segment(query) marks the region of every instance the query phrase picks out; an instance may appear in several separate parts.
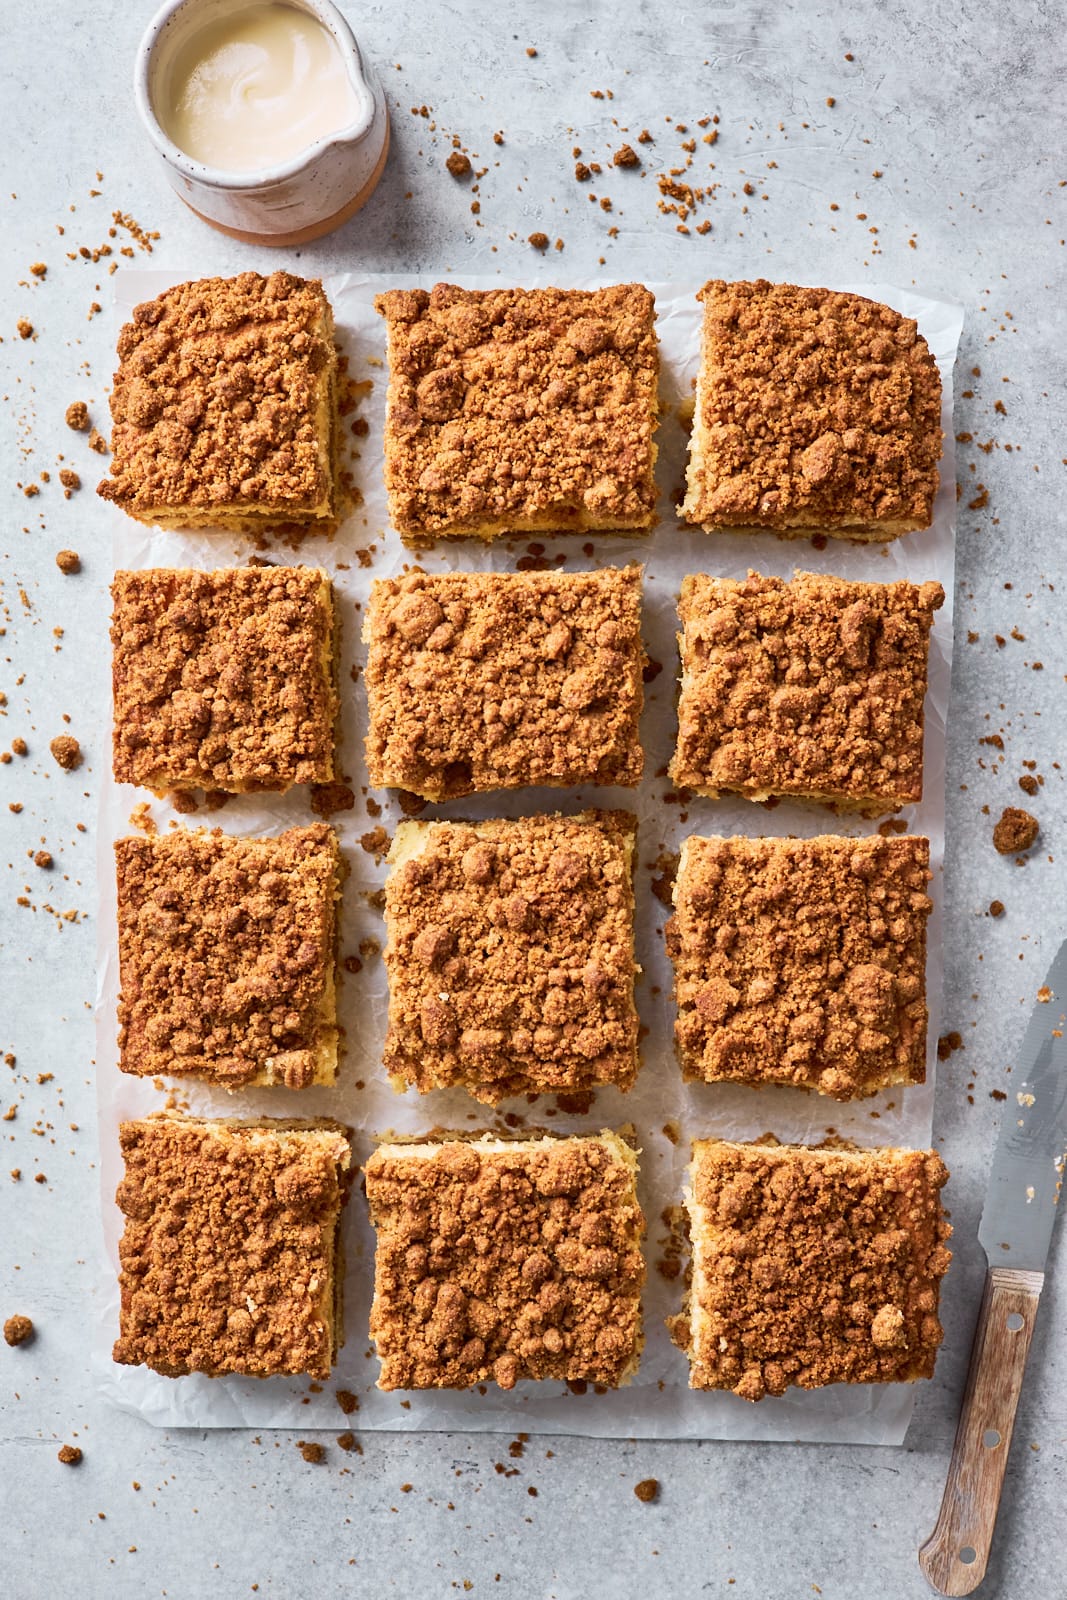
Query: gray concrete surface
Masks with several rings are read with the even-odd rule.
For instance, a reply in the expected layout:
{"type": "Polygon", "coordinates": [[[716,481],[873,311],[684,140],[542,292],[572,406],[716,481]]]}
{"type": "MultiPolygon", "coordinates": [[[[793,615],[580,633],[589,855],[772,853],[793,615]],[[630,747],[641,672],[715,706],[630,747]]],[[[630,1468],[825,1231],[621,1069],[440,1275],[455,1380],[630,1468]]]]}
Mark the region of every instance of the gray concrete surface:
{"type": "MultiPolygon", "coordinates": [[[[306,1465],[291,1435],[158,1433],[98,1402],[87,1374],[87,1304],[98,1256],[90,1004],[93,988],[92,822],[106,692],[106,602],[111,512],[90,497],[102,463],[62,422],[68,400],[85,397],[102,420],[114,338],[106,264],[65,255],[105,243],[114,210],[161,234],[152,260],[195,273],[263,264],[264,255],[207,233],[168,193],[149,161],[133,116],[128,77],[147,5],[2,2],[3,514],[2,747],[23,736],[29,753],[0,768],[2,954],[0,1099],[18,1113],[0,1127],[0,1316],[26,1311],[40,1328],[32,1346],[0,1350],[0,1594],[26,1600],[77,1590],[94,1598],[497,1594],[577,1600],[590,1596],[917,1597],[926,1592],[914,1553],[937,1513],[983,1268],[974,1236],[1006,1072],[1032,996],[1064,926],[1063,583],[1064,220],[1062,22],[1051,5],[929,7],[914,0],[783,9],[754,3],[695,6],[374,3],[346,9],[384,77],[394,115],[394,151],[378,195],[339,235],[301,253],[305,269],[516,271],[558,280],[599,266],[612,277],[755,276],[911,281],[967,305],[956,422],[961,444],[956,668],[950,730],[945,1021],[965,1042],[940,1069],[936,1136],[950,1169],[956,1257],[944,1292],[946,1346],[902,1450],[532,1439],[519,1459],[496,1437],[364,1435],[362,1455],[345,1455],[327,1434],[327,1461],[306,1465]],[[709,234],[683,236],[657,206],[656,177],[614,172],[578,185],[571,148],[603,163],[623,137],[611,122],[655,133],[649,166],[680,165],[682,137],[698,139],[690,180],[720,185],[692,222],[711,218],[709,234]],[[1020,803],[1023,762],[1036,762],[1041,842],[1022,867],[993,853],[989,830],[1002,805],[1020,803]],[[487,167],[478,214],[442,167],[454,131],[487,167]],[[66,713],[88,756],[78,774],[60,773],[46,752],[66,713]],[[61,451],[87,485],[67,502],[54,479],[61,451]],[[543,262],[524,241],[537,228],[565,243],[543,262]],[[64,578],[52,558],[64,546],[81,551],[83,574],[64,578]],[[633,1483],[653,1475],[662,1485],[655,1505],[636,1501],[633,1483]],[[26,859],[43,841],[56,858],[50,874],[26,859]],[[77,1469],[56,1462],[64,1440],[85,1450],[77,1469]],[[715,113],[720,139],[707,148],[697,119],[715,113]],[[32,500],[20,487],[53,473],[32,500]]],[[[1011,1600],[1062,1593],[1065,1533],[1067,1245],[1060,1230],[1009,1466],[999,1539],[983,1593],[1011,1600]]]]}

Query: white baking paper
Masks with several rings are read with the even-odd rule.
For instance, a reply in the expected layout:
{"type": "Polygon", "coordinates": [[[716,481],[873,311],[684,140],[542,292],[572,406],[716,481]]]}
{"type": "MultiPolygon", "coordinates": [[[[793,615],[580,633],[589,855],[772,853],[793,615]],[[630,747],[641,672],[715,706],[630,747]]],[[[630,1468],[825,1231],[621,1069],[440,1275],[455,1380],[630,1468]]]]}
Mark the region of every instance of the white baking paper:
{"type": "MultiPolygon", "coordinates": [[[[332,1390],[344,1386],[360,1398],[354,1425],[364,1429],[558,1432],[597,1436],[773,1439],[894,1444],[902,1442],[920,1385],[834,1386],[749,1404],[728,1393],[689,1391],[686,1358],[668,1339],[663,1319],[680,1308],[682,1278],[669,1281],[656,1269],[667,1231],[660,1214],[679,1201],[692,1136],[756,1137],[770,1131],[784,1141],[820,1142],[832,1131],[861,1145],[929,1145],[940,1003],[945,727],[951,669],[955,485],[951,386],[962,308],[879,283],[834,285],[879,299],[916,318],[942,371],[945,448],[933,527],[888,545],[789,542],[767,535],[709,535],[680,525],[672,511],[684,481],[685,438],[678,405],[691,396],[699,349],[698,282],[655,284],[661,344],[660,525],[649,539],[596,538],[593,557],[582,554],[582,536],[547,543],[549,556],[565,550],[568,570],[639,560],[645,564],[645,640],[649,655],[664,668],[647,689],[642,731],[646,777],[639,789],[528,790],[467,799],[427,810],[426,816],[491,817],[602,805],[636,810],[638,818],[637,929],[644,1064],[632,1093],[603,1090],[588,1116],[565,1116],[551,1098],[502,1106],[559,1133],[634,1124],[641,1152],[640,1192],[647,1220],[646,1348],[633,1384],[617,1392],[575,1394],[559,1383],[521,1383],[513,1391],[381,1393],[368,1332],[374,1245],[361,1183],[355,1183],[344,1221],[346,1342],[330,1385],[314,1394],[306,1380],[187,1377],[174,1380],[109,1359],[118,1324],[117,1249],[122,1220],[113,1198],[121,1174],[118,1122],[159,1108],[164,1097],[152,1084],[118,1072],[115,1013],[118,984],[112,846],[145,793],[104,782],[99,817],[98,1091],[106,1278],[101,1295],[93,1365],[107,1398],[159,1426],[336,1428],[342,1421],[332,1390]],[[694,799],[680,809],[664,775],[675,735],[676,597],[682,576],[695,570],[742,578],[750,567],[788,577],[797,568],[868,580],[939,580],[947,595],[932,632],[926,723],[924,801],[904,813],[910,830],[930,837],[933,872],[928,968],[930,1018],[927,1084],[848,1105],[782,1087],[683,1084],[672,1050],[671,975],[661,936],[667,910],[650,891],[658,859],[688,834],[869,834],[877,824],[782,803],[773,810],[742,801],[694,799]]],[[[365,692],[349,671],[365,659],[359,631],[373,577],[393,575],[415,560],[389,526],[381,470],[386,381],[384,324],[373,310],[373,295],[387,287],[430,286],[433,277],[347,275],[325,280],[351,377],[374,385],[359,412],[370,423],[354,473],[365,501],[333,539],[309,539],[296,554],[280,545],[269,552],[273,560],[323,566],[334,578],[342,623],[342,767],[357,793],[357,809],[333,817],[351,870],[345,891],[341,951],[348,956],[369,938],[384,944],[384,920],[368,900],[386,876],[358,841],[380,821],[391,833],[400,814],[395,801],[380,792],[381,818],[365,811],[365,692]]],[[[281,1089],[227,1093],[187,1083],[179,1091],[189,1110],[210,1115],[331,1115],[353,1127],[355,1159],[363,1163],[381,1132],[501,1125],[460,1091],[397,1095],[380,1069],[388,1000],[382,959],[372,955],[357,975],[343,975],[338,1002],[346,1045],[338,1087],[294,1093],[281,1089]]],[[[249,542],[231,534],[152,533],[115,513],[114,566],[230,566],[248,559],[249,542]]],[[[305,789],[283,797],[241,796],[217,812],[177,821],[265,835],[312,819],[305,789]]],[[[418,555],[425,569],[512,569],[531,541],[519,538],[487,549],[473,540],[418,555]]],[[[117,279],[119,317],[185,275],[128,272],[117,279]]],[[[162,832],[176,815],[154,799],[151,814],[162,832]]],[[[505,279],[464,279],[469,288],[502,287],[505,279]]]]}

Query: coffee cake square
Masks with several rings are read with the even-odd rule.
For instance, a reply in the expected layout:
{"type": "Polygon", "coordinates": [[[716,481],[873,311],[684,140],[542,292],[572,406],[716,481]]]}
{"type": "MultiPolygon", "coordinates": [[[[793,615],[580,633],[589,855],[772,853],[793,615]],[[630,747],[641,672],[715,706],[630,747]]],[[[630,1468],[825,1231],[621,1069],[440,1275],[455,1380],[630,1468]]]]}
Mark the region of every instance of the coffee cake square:
{"type": "Polygon", "coordinates": [[[440,282],[431,290],[392,290],[378,296],[374,304],[387,321],[389,372],[385,472],[392,521],[406,543],[417,548],[440,538],[474,537],[490,541],[505,533],[561,533],[603,530],[642,533],[654,526],[658,366],[654,297],[638,283],[586,291],[551,288],[475,291],[440,282]]]}
{"type": "Polygon", "coordinates": [[[111,404],[113,422],[111,473],[97,491],[143,524],[171,529],[203,527],[255,532],[288,525],[308,531],[333,531],[338,513],[334,460],[337,425],[337,365],[331,309],[320,283],[277,271],[267,278],[250,271],[233,278],[211,278],[184,283],[139,306],[121,332],[111,404]]]}
{"type": "Polygon", "coordinates": [[[322,823],[289,829],[275,838],[237,838],[217,830],[122,838],[115,843],[120,980],[118,1012],[121,1071],[141,1076],[168,1075],[206,1079],[229,1089],[276,1084],[296,1089],[336,1079],[338,1046],[335,977],[337,921],[343,862],[334,829],[322,823]]]}
{"type": "Polygon", "coordinates": [[[363,636],[369,645],[366,679],[370,716],[365,752],[372,784],[405,789],[427,800],[442,801],[474,792],[530,786],[637,785],[644,761],[637,731],[642,707],[645,657],[640,630],[642,568],[633,565],[590,572],[411,572],[375,582],[363,636]]]}
{"type": "Polygon", "coordinates": [[[945,596],[939,583],[862,583],[797,571],[791,581],[751,572],[744,581],[691,574],[683,580],[678,608],[684,631],[679,636],[682,669],[677,747],[669,770],[675,784],[711,797],[733,792],[754,800],[792,796],[877,816],[922,798],[924,709],[930,629],[945,596]]]}
{"type": "Polygon", "coordinates": [[[700,292],[704,317],[683,518],[709,531],[773,529],[783,536],[801,537],[815,530],[858,541],[887,541],[931,523],[942,446],[940,374],[916,323],[887,306],[854,294],[782,284],[712,280],[700,292]]]}
{"type": "Polygon", "coordinates": [[[605,1130],[598,1135],[506,1141],[487,1134],[464,1140],[381,1144],[365,1166],[366,1194],[377,1238],[370,1330],[381,1365],[379,1389],[467,1388],[492,1381],[507,1391],[521,1379],[591,1382],[613,1388],[630,1381],[643,1344],[640,1300],[645,1271],[641,1248],[644,1220],[636,1192],[637,1159],[628,1141],[605,1130]]]}
{"type": "Polygon", "coordinates": [[[687,1306],[672,1325],[673,1337],[689,1352],[691,1388],[729,1390],[752,1402],[794,1387],[811,1389],[830,1384],[911,1381],[932,1376],[943,1330],[937,1316],[940,1282],[950,1262],[940,1191],[949,1176],[937,1152],[894,1148],[860,1150],[694,1140],[686,1202],[691,1232],[692,1272],[687,1306]]]}
{"type": "Polygon", "coordinates": [[[629,1089],[638,1067],[635,983],[633,866],[636,820],[622,812],[588,812],[573,816],[540,816],[470,823],[406,821],[398,826],[390,852],[385,911],[388,934],[389,1021],[384,1063],[396,1089],[462,1087],[488,1105],[521,1093],[582,1092],[606,1085],[629,1089]]]}
{"type": "Polygon", "coordinates": [[[675,913],[666,928],[667,949],[675,971],[676,1046],[686,1079],[790,1084],[846,1101],[898,1084],[921,1083],[925,1079],[927,1012],[925,993],[926,922],[932,905],[925,891],[929,878],[929,840],[917,836],[801,839],[691,836],[683,842],[674,892],[675,913]]]}
{"type": "Polygon", "coordinates": [[[113,698],[114,702],[113,764],[115,780],[147,787],[158,793],[190,787],[234,793],[261,790],[282,792],[297,783],[326,783],[334,779],[334,729],[338,708],[336,681],[337,628],[332,585],[325,571],[280,565],[216,570],[158,569],[116,572],[112,587],[113,698]]]}
{"type": "Polygon", "coordinates": [[[146,1366],[169,1378],[195,1373],[327,1378],[343,1340],[342,1303],[343,1271],[339,1227],[351,1154],[347,1128],[326,1119],[227,1121],[162,1114],[120,1124],[119,1138],[126,1169],[115,1199],[126,1220],[120,1246],[120,1330],[112,1355],[117,1364],[146,1366]]]}

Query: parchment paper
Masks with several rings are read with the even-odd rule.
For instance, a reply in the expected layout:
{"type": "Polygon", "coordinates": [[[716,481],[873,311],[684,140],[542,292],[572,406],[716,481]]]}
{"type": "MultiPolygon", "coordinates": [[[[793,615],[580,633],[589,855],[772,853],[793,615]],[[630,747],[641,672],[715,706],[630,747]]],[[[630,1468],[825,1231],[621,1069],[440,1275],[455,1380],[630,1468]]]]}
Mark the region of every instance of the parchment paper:
{"type": "MultiPolygon", "coordinates": [[[[367,1331],[373,1272],[373,1235],[358,1180],[344,1218],[346,1342],[330,1385],[316,1395],[306,1380],[187,1377],[174,1381],[109,1359],[118,1324],[117,1247],[122,1221],[113,1196],[122,1173],[117,1123],[161,1107],[164,1097],[152,1084],[118,1072],[115,1015],[118,985],[112,846],[145,793],[104,781],[98,831],[100,904],[96,1024],[103,1222],[107,1256],[94,1344],[94,1368],[107,1398],[159,1426],[337,1428],[341,1416],[331,1390],[342,1385],[359,1395],[358,1428],[552,1432],[598,1436],[774,1439],[895,1444],[903,1440],[916,1396],[916,1385],[834,1386],[749,1404],[728,1393],[689,1391],[686,1358],[669,1342],[663,1319],[680,1307],[683,1279],[667,1280],[657,1269],[667,1232],[660,1213],[679,1202],[693,1136],[756,1137],[770,1130],[784,1141],[820,1142],[831,1130],[862,1145],[929,1145],[940,1003],[945,724],[951,669],[955,485],[951,376],[963,310],[886,284],[840,284],[915,317],[941,369],[945,447],[933,527],[884,546],[780,541],[772,535],[707,535],[677,523],[673,509],[683,486],[686,436],[677,415],[696,375],[701,313],[694,283],[654,284],[661,344],[660,525],[650,539],[595,538],[592,558],[582,552],[582,536],[546,542],[549,558],[563,550],[569,571],[636,560],[645,563],[644,635],[649,655],[664,668],[648,687],[642,729],[646,777],[639,789],[523,790],[428,807],[426,817],[515,815],[595,805],[634,809],[638,815],[637,931],[644,1064],[631,1094],[602,1090],[588,1116],[565,1116],[550,1098],[500,1107],[560,1133],[634,1124],[642,1154],[640,1192],[648,1223],[645,1351],[634,1383],[618,1392],[574,1394],[563,1385],[523,1383],[510,1392],[381,1393],[367,1331]],[[873,832],[877,823],[781,804],[772,811],[742,800],[671,803],[665,772],[675,737],[676,597],[682,576],[695,570],[742,578],[750,567],[788,577],[797,568],[874,581],[939,579],[947,595],[932,632],[926,721],[924,801],[903,813],[910,830],[930,837],[933,873],[927,980],[930,1011],[927,1083],[846,1106],[781,1086],[683,1085],[672,1047],[671,975],[661,935],[668,911],[650,891],[658,860],[689,833],[769,835],[873,832]]],[[[334,578],[342,624],[342,767],[357,793],[356,809],[333,817],[350,867],[342,916],[342,955],[385,937],[382,915],[367,901],[386,876],[358,841],[380,821],[390,833],[401,813],[385,792],[380,819],[365,811],[365,697],[349,670],[366,659],[359,631],[373,577],[393,575],[415,561],[389,526],[381,470],[386,381],[384,323],[373,310],[373,296],[385,287],[431,286],[434,277],[345,275],[325,280],[351,376],[374,385],[359,412],[370,424],[353,471],[365,501],[333,539],[311,538],[296,553],[278,544],[270,559],[323,566],[334,578]]],[[[383,962],[372,954],[357,975],[343,975],[338,1001],[345,1046],[337,1088],[224,1092],[184,1083],[180,1095],[189,1110],[210,1115],[331,1115],[354,1128],[354,1159],[364,1162],[379,1133],[447,1127],[498,1127],[500,1120],[459,1091],[396,1095],[379,1067],[388,1006],[383,962]]],[[[248,540],[235,535],[153,533],[115,513],[115,567],[241,565],[251,552],[248,540]]],[[[153,799],[156,826],[218,826],[235,833],[270,834],[311,819],[306,789],[284,797],[237,797],[219,812],[183,818],[153,799]]],[[[513,569],[531,541],[520,538],[486,549],[473,540],[418,555],[425,569],[513,569]]],[[[126,273],[119,278],[116,329],[134,304],[191,274],[126,273]]],[[[469,278],[469,288],[501,287],[507,280],[469,278]]]]}

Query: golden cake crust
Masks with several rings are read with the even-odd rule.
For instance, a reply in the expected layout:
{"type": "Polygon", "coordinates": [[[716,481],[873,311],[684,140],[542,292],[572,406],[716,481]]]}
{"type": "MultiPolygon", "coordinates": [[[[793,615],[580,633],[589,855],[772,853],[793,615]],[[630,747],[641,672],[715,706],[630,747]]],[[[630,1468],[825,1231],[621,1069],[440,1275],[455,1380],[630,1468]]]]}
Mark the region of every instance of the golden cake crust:
{"type": "Polygon", "coordinates": [[[654,431],[657,419],[658,351],[652,294],[640,284],[625,284],[589,291],[548,288],[475,291],[440,282],[431,290],[392,290],[376,297],[375,306],[388,322],[390,380],[385,441],[385,473],[393,524],[410,545],[466,534],[490,539],[506,531],[648,530],[655,522],[654,431]]]}
{"type": "Polygon", "coordinates": [[[332,586],[324,571],[281,566],[224,569],[211,572],[167,568],[116,572],[112,587],[113,696],[114,700],[113,764],[116,781],[143,785],[160,792],[183,785],[225,791],[284,790],[296,783],[327,783],[334,778],[334,727],[338,706],[335,677],[336,630],[332,586]]]}
{"type": "Polygon", "coordinates": [[[119,1020],[120,1068],[135,1075],[199,1076],[231,1089],[254,1084],[283,1084],[291,1089],[334,1080],[338,1056],[334,973],[337,912],[342,862],[335,832],[323,823],[287,830],[276,838],[235,838],[217,830],[122,838],[115,843],[120,976],[119,1020]]]}
{"type": "Polygon", "coordinates": [[[828,1384],[906,1381],[932,1376],[943,1331],[937,1316],[940,1281],[950,1261],[940,1190],[949,1175],[936,1152],[885,1148],[859,1152],[767,1144],[747,1145],[694,1140],[689,1201],[693,1252],[691,1301],[674,1333],[688,1339],[691,1387],[728,1389],[749,1401],[784,1393],[788,1387],[815,1388],[828,1384]]]}
{"type": "Polygon", "coordinates": [[[683,518],[708,528],[765,528],[803,533],[817,527],[844,537],[884,540],[930,525],[942,445],[940,373],[914,321],[883,305],[854,294],[782,284],[712,280],[699,293],[704,306],[701,358],[683,518]]]}
{"type": "Polygon", "coordinates": [[[926,1053],[925,959],[929,841],[922,837],[700,838],[686,839],[674,891],[675,913],[664,932],[675,973],[676,1045],[686,1078],[793,1084],[844,1100],[867,1095],[893,1084],[924,1082],[926,1053]]]}
{"type": "Polygon", "coordinates": [[[391,1003],[383,1063],[399,1089],[413,1084],[421,1091],[458,1085],[489,1105],[518,1094],[585,1090],[609,1083],[628,1090],[636,1075],[638,1023],[634,994],[632,858],[636,825],[630,814],[595,812],[572,817],[539,815],[514,821],[401,823],[390,858],[395,864],[386,885],[387,965],[391,1003]]]}
{"type": "Polygon", "coordinates": [[[635,565],[590,572],[408,574],[374,582],[364,636],[370,642],[366,676],[370,713],[366,752],[372,784],[403,788],[434,802],[478,791],[539,785],[637,784],[644,760],[638,737],[645,658],[640,634],[641,568],[635,565]]]}
{"type": "Polygon", "coordinates": [[[631,1376],[641,1345],[640,1295],[645,1273],[640,1244],[645,1225],[634,1187],[635,1163],[616,1135],[505,1144],[450,1141],[431,1146],[380,1145],[365,1167],[367,1197],[376,1232],[375,1291],[370,1328],[381,1364],[380,1389],[463,1388],[491,1381],[508,1390],[520,1379],[554,1379],[616,1386],[631,1376]]]}
{"type": "Polygon", "coordinates": [[[329,1121],[244,1123],[204,1120],[164,1114],[120,1124],[119,1137],[126,1169],[115,1198],[126,1219],[120,1246],[121,1329],[112,1354],[117,1364],[144,1365],[168,1377],[195,1372],[260,1376],[304,1374],[326,1379],[340,1341],[340,1280],[337,1235],[351,1152],[346,1128],[329,1121]]]}
{"type": "Polygon", "coordinates": [[[678,741],[670,771],[674,783],[712,797],[731,791],[759,801],[772,795],[797,796],[877,815],[922,799],[923,736],[929,632],[945,596],[939,583],[861,583],[798,571],[790,581],[751,572],[745,581],[694,575],[684,578],[680,597],[682,677],[678,741]]]}
{"type": "Polygon", "coordinates": [[[320,282],[277,272],[267,277],[249,271],[233,278],[208,278],[184,283],[137,307],[118,338],[119,364],[110,401],[113,420],[111,476],[100,484],[97,492],[145,523],[267,526],[274,522],[330,523],[334,516],[332,457],[336,372],[332,314],[320,282]]]}

